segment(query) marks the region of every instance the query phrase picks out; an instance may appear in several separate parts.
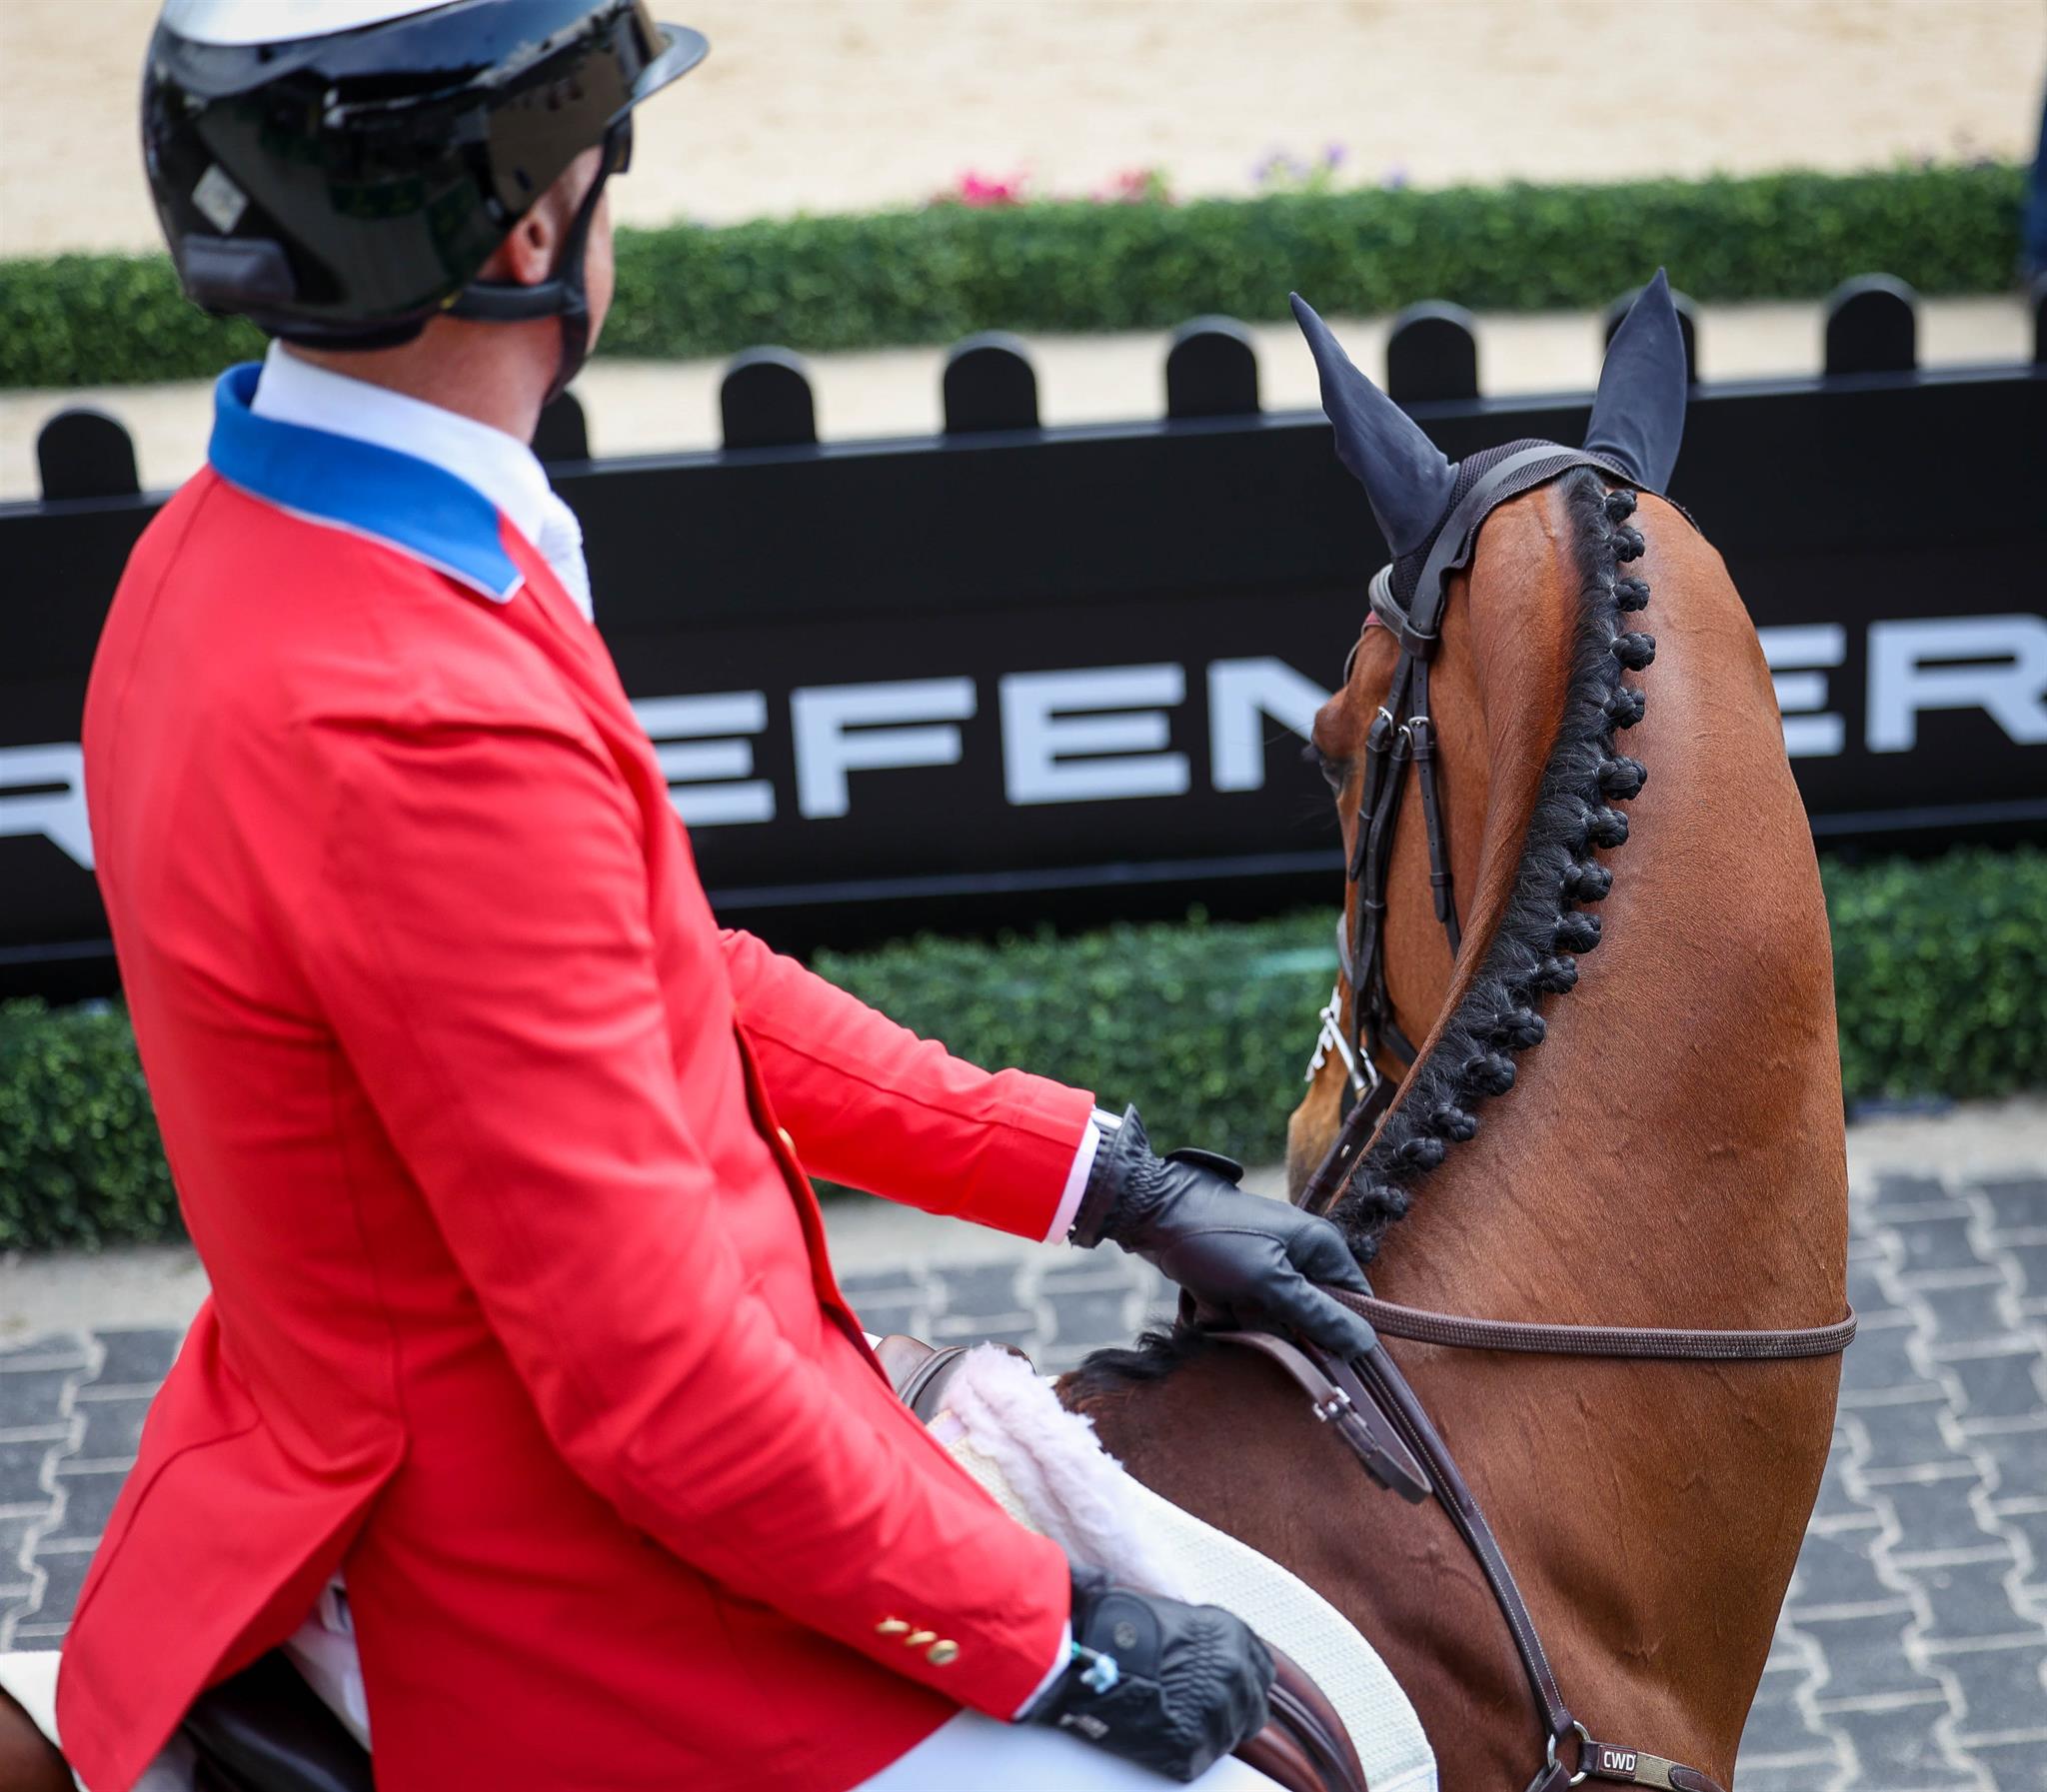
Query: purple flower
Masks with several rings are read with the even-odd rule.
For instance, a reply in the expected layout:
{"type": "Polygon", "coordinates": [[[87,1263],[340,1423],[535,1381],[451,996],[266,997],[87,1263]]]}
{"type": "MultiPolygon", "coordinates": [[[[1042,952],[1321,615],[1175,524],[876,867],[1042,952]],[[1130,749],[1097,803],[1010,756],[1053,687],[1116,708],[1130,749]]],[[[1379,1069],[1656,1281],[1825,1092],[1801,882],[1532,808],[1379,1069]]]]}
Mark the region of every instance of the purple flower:
{"type": "Polygon", "coordinates": [[[1404,164],[1394,164],[1387,168],[1381,178],[1381,186],[1387,190],[1396,191],[1406,189],[1410,183],[1410,176],[1404,164]]]}
{"type": "Polygon", "coordinates": [[[1332,141],[1323,145],[1322,160],[1324,167],[1332,171],[1340,167],[1346,161],[1348,154],[1346,146],[1339,142],[1332,141]]]}

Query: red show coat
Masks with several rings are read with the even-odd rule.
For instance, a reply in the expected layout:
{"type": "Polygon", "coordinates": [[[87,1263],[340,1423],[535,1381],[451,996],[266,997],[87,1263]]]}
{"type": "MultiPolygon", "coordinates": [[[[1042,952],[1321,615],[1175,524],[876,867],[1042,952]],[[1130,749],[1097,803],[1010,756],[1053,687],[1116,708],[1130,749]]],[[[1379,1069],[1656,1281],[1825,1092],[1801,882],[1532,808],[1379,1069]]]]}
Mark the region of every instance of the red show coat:
{"type": "Polygon", "coordinates": [[[1028,1235],[1048,1226],[1092,1098],[1036,1076],[973,1069],[712,916],[660,771],[603,646],[531,547],[473,490],[426,462],[252,415],[253,368],[225,377],[210,461],[139,542],[113,605],[88,690],[83,749],[99,876],[170,1164],[214,1289],[148,1419],[139,1456],[83,1589],[58,1689],[64,1744],[92,1792],[125,1792],[200,1690],[288,1636],[337,1567],[345,1570],[365,1668],[380,1787],[841,1791],[910,1748],[962,1704],[1009,1718],[1048,1670],[1068,1608],[1063,1556],[1005,1517],[894,1400],[834,1282],[805,1169],[1028,1235]]]}

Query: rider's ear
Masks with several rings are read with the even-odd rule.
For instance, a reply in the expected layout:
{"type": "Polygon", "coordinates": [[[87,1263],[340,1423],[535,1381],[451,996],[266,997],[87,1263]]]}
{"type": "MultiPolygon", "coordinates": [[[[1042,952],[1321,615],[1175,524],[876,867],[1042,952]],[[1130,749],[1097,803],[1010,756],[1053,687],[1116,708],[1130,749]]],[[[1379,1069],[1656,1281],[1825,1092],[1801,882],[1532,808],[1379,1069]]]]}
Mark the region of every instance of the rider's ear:
{"type": "Polygon", "coordinates": [[[1608,346],[1583,446],[1616,462],[1652,491],[1664,490],[1678,455],[1687,397],[1688,373],[1681,329],[1664,270],[1660,268],[1635,301],[1608,346]]]}
{"type": "Polygon", "coordinates": [[[1297,293],[1290,301],[1318,369],[1323,407],[1334,429],[1337,458],[1363,485],[1382,534],[1395,557],[1417,550],[1446,515],[1454,482],[1454,468],[1422,430],[1355,367],[1322,320],[1297,293]]]}

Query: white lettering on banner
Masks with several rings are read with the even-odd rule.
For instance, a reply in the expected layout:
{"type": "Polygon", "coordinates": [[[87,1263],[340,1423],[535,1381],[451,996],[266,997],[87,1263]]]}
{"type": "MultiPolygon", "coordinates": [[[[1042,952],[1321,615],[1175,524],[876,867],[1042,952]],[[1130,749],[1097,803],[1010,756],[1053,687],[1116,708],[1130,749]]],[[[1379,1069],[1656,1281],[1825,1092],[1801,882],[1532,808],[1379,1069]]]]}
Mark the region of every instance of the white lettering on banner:
{"type": "Polygon", "coordinates": [[[1826,710],[1828,682],[1823,669],[1840,667],[1846,659],[1845,629],[1836,624],[1760,628],[1757,633],[1772,675],[1788,757],[1834,757],[1844,752],[1845,724],[1842,715],[1826,710]]]}
{"type": "Polygon", "coordinates": [[[776,812],[775,791],[768,781],[753,778],[753,748],[744,737],[766,732],[769,706],[764,691],[646,700],[634,704],[633,709],[654,746],[676,813],[692,828],[772,822],[776,812]]]}
{"type": "Polygon", "coordinates": [[[73,742],[0,749],[0,837],[42,836],[50,840],[84,869],[93,869],[94,857],[85,799],[82,748],[73,742]]]}
{"type": "Polygon", "coordinates": [[[1916,747],[1918,715],[1928,711],[1978,708],[1986,712],[2016,745],[2047,744],[2047,618],[2021,614],[1922,621],[1872,623],[1869,636],[1869,695],[1865,744],[1872,753],[1904,752],[1916,747]]]}
{"type": "MultiPolygon", "coordinates": [[[[1281,658],[1262,655],[1217,660],[1191,670],[1206,683],[1208,745],[1172,750],[1171,712],[1185,703],[1189,668],[1169,663],[1015,673],[999,678],[1003,780],[1008,803],[1021,807],[1189,795],[1192,758],[1204,758],[1213,792],[1238,795],[1267,788],[1267,742],[1277,729],[1305,738],[1327,693],[1281,658]]],[[[1980,710],[2021,749],[2047,747],[2047,616],[2025,613],[1868,624],[1865,746],[1870,754],[1907,754],[1919,746],[1919,717],[1936,711],[1980,710]]],[[[806,821],[849,814],[851,773],[959,766],[966,755],[962,725],[979,714],[976,681],[954,677],[802,687],[790,696],[797,812],[806,821]]],[[[788,817],[788,799],[760,769],[758,739],[781,724],[767,691],[748,690],[643,699],[633,707],[652,744],[677,814],[693,829],[769,824],[788,817]]],[[[1787,754],[1793,759],[1838,757],[1849,751],[1843,690],[1833,680],[1850,659],[1849,631],[1838,623],[1764,627],[1757,632],[1772,676],[1787,754]]],[[[95,866],[78,743],[0,747],[0,839],[43,837],[88,872],[95,866]]]]}
{"type": "Polygon", "coordinates": [[[1186,795],[1191,785],[1187,756],[1166,751],[1170,724],[1162,709],[1183,703],[1186,677],[1180,665],[1158,664],[1090,670],[1007,675],[1000,684],[1006,795],[1013,806],[1186,795]]]}
{"type": "Polygon", "coordinates": [[[1262,722],[1269,719],[1305,741],[1310,735],[1315,714],[1330,695],[1276,657],[1263,657],[1213,662],[1208,670],[1211,783],[1216,792],[1246,792],[1262,789],[1265,781],[1265,746],[1262,722]]]}
{"type": "Polygon", "coordinates": [[[962,737],[955,724],[976,715],[977,695],[971,678],[961,677],[866,684],[801,688],[791,698],[799,811],[805,819],[833,819],[849,813],[849,771],[940,767],[958,764],[963,756],[962,737]]]}

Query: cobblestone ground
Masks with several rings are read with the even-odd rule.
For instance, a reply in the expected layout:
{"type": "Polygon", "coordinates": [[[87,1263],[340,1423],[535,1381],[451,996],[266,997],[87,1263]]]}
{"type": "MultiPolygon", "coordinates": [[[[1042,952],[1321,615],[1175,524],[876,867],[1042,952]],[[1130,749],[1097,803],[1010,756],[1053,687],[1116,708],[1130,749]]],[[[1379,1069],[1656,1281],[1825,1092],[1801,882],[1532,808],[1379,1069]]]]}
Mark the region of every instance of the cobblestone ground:
{"type": "MultiPolygon", "coordinates": [[[[2047,1792],[2047,1179],[1942,1181],[1888,1175],[1857,1191],[1852,1210],[1851,1289],[1863,1329],[1847,1359],[1834,1451],[1743,1746],[1738,1792],[2047,1792]]],[[[0,1650],[58,1647],[88,1559],[134,1451],[145,1407],[179,1343],[170,1329],[46,1335],[0,1354],[0,1650]]],[[[1046,1368],[1065,1368],[1098,1343],[1122,1340],[1163,1304],[1163,1285],[1126,1259],[1052,1258],[860,1272],[845,1281],[869,1328],[946,1340],[987,1337],[1020,1343],[1046,1368]]]]}

